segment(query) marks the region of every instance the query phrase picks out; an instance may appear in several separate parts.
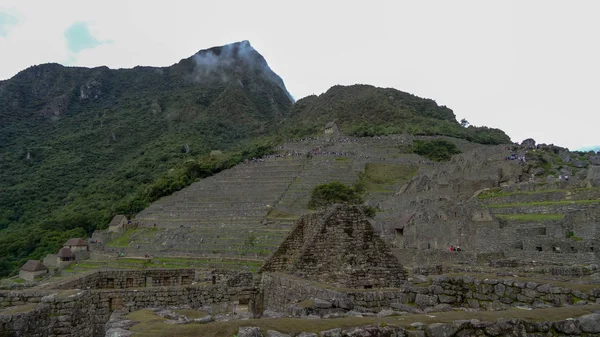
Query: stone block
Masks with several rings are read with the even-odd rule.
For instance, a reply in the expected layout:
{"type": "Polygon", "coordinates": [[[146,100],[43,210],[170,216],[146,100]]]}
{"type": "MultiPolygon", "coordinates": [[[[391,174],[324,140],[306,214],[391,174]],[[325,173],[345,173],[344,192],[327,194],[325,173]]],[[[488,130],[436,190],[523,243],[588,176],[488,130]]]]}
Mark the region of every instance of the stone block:
{"type": "Polygon", "coordinates": [[[456,302],[456,298],[455,296],[451,296],[445,295],[441,294],[443,295],[438,295],[439,302],[442,303],[451,304],[456,302]]]}
{"type": "Polygon", "coordinates": [[[321,336],[322,337],[342,337],[342,329],[340,328],[337,328],[333,329],[320,332],[321,336]]]}
{"type": "Polygon", "coordinates": [[[600,313],[592,313],[594,314],[590,314],[579,317],[576,319],[579,323],[580,328],[582,332],[589,333],[600,333],[600,313]]]}
{"type": "Polygon", "coordinates": [[[566,320],[559,321],[553,323],[553,327],[559,332],[569,335],[577,335],[581,334],[581,331],[579,321],[572,319],[568,319],[566,320]]]}
{"type": "Polygon", "coordinates": [[[426,295],[422,294],[417,294],[416,296],[415,303],[419,308],[432,307],[438,304],[438,300],[437,296],[426,295]]]}
{"type": "Polygon", "coordinates": [[[452,325],[448,324],[440,323],[435,323],[429,325],[426,330],[427,334],[427,336],[434,337],[447,337],[452,336],[457,332],[457,328],[452,325]]]}
{"type": "Polygon", "coordinates": [[[263,337],[258,327],[239,327],[237,337],[263,337]]]}

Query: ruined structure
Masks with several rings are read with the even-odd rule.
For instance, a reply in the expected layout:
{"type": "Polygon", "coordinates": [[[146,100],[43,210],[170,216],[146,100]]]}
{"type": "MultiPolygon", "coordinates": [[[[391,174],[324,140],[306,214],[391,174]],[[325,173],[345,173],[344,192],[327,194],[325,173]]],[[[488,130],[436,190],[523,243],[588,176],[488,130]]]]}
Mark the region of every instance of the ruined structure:
{"type": "Polygon", "coordinates": [[[29,260],[22,266],[19,272],[19,277],[25,280],[32,281],[38,276],[42,276],[48,273],[48,268],[39,261],[35,260],[29,260]]]}
{"type": "Polygon", "coordinates": [[[338,286],[352,288],[372,288],[399,287],[406,278],[406,272],[383,241],[376,235],[370,222],[365,216],[360,206],[335,205],[320,213],[306,215],[300,218],[292,231],[279,248],[267,261],[261,270],[265,272],[280,272],[299,275],[306,278],[338,286]]]}

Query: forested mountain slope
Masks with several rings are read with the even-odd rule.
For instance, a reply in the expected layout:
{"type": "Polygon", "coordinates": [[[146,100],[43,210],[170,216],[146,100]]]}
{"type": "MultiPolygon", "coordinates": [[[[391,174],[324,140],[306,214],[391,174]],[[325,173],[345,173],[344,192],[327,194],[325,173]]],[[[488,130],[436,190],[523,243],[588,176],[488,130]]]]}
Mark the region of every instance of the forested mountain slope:
{"type": "Polygon", "coordinates": [[[84,68],[47,64],[30,67],[10,79],[0,82],[0,260],[0,277],[9,274],[29,258],[39,258],[57,249],[68,237],[87,236],[96,228],[104,228],[114,214],[135,214],[157,199],[245,159],[269,153],[274,146],[289,138],[321,135],[326,122],[337,121],[344,134],[363,136],[406,132],[414,134],[444,134],[487,144],[507,143],[509,139],[501,130],[482,128],[463,128],[456,120],[452,110],[425,99],[393,89],[385,89],[364,85],[336,86],[319,96],[311,96],[294,103],[281,78],[271,70],[263,57],[245,41],[204,50],[169,67],[137,67],[132,69],[84,68]]]}

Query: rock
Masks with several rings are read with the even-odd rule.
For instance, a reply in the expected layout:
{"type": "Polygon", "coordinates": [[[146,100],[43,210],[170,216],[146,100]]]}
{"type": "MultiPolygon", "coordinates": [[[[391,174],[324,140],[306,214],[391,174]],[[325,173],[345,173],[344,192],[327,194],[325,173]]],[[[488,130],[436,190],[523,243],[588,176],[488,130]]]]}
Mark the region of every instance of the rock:
{"type": "Polygon", "coordinates": [[[112,328],[108,330],[107,329],[105,336],[106,337],[128,337],[133,335],[134,333],[130,331],[124,329],[118,328],[112,328]]]}
{"type": "Polygon", "coordinates": [[[425,325],[424,323],[420,322],[414,322],[410,324],[411,327],[415,329],[422,330],[424,329],[425,325]]]}
{"type": "Polygon", "coordinates": [[[362,313],[355,311],[349,311],[343,315],[346,317],[363,317],[362,313]]]}
{"type": "Polygon", "coordinates": [[[594,314],[589,314],[584,316],[578,317],[577,320],[579,322],[581,331],[588,333],[600,333],[600,313],[592,313],[594,314]]]}
{"type": "Polygon", "coordinates": [[[589,156],[588,158],[591,164],[596,166],[600,166],[600,156],[589,156]]]}
{"type": "Polygon", "coordinates": [[[300,333],[297,337],[318,337],[318,335],[314,333],[309,333],[304,332],[300,333]]]}
{"type": "Polygon", "coordinates": [[[416,274],[412,276],[413,283],[425,283],[429,282],[429,278],[427,276],[418,274],[416,274]]]}
{"type": "Polygon", "coordinates": [[[445,295],[441,294],[443,295],[438,295],[439,301],[442,303],[446,303],[451,304],[449,303],[454,303],[456,302],[456,298],[455,296],[451,296],[445,295]]]}
{"type": "Polygon", "coordinates": [[[324,337],[341,337],[342,335],[342,329],[340,328],[335,328],[337,329],[333,329],[320,332],[321,336],[324,337]]]}
{"type": "Polygon", "coordinates": [[[314,308],[323,309],[327,309],[332,307],[333,306],[331,302],[316,298],[314,300],[314,308]]]}
{"type": "Polygon", "coordinates": [[[263,337],[258,327],[239,327],[237,337],[263,337]]]}
{"type": "Polygon", "coordinates": [[[453,307],[451,305],[447,304],[439,304],[433,307],[433,309],[434,312],[445,312],[452,311],[453,309],[453,307]]]}
{"type": "Polygon", "coordinates": [[[326,319],[338,318],[343,317],[341,313],[336,312],[334,313],[326,314],[321,318],[326,319]]]}
{"type": "Polygon", "coordinates": [[[209,323],[213,321],[213,317],[210,315],[208,315],[203,317],[194,319],[193,322],[203,324],[209,323]]]}
{"type": "Polygon", "coordinates": [[[588,162],[580,160],[576,160],[572,162],[572,164],[573,166],[579,168],[586,168],[588,166],[588,162]]]}
{"type": "Polygon", "coordinates": [[[286,317],[286,313],[285,315],[284,313],[271,310],[265,310],[262,315],[263,318],[281,318],[286,317]]]}
{"type": "Polygon", "coordinates": [[[573,335],[577,334],[581,334],[581,331],[579,327],[579,322],[573,319],[567,319],[562,321],[554,322],[553,324],[554,328],[558,331],[567,334],[573,335]]]}
{"type": "Polygon", "coordinates": [[[277,331],[272,330],[268,330],[266,336],[267,337],[291,337],[291,335],[281,333],[277,331]]]}
{"type": "Polygon", "coordinates": [[[381,311],[375,316],[380,317],[386,317],[391,316],[395,314],[395,311],[394,311],[390,309],[385,309],[381,311]]]}
{"type": "Polygon", "coordinates": [[[438,300],[437,296],[433,296],[421,294],[417,294],[416,296],[415,303],[419,308],[432,307],[438,304],[438,300]]]}
{"type": "Polygon", "coordinates": [[[435,324],[430,324],[427,328],[427,336],[434,337],[447,337],[452,336],[456,333],[458,329],[455,327],[449,324],[439,323],[433,323],[435,324]]]}
{"type": "Polygon", "coordinates": [[[401,303],[391,303],[390,306],[392,308],[397,309],[401,311],[404,311],[417,314],[421,314],[425,312],[424,311],[418,308],[401,303]]]}

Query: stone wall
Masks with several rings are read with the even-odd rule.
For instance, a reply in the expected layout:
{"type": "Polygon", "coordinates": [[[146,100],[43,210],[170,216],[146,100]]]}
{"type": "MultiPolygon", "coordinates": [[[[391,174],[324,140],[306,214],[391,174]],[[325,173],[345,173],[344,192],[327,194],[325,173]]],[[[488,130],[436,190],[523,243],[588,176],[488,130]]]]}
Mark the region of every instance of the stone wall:
{"type": "Polygon", "coordinates": [[[263,267],[262,271],[294,273],[306,278],[343,287],[358,288],[378,288],[399,286],[406,277],[406,272],[398,260],[392,253],[383,240],[376,235],[371,224],[364,215],[360,207],[354,206],[335,205],[325,211],[319,213],[306,215],[298,220],[294,229],[274,254],[267,261],[263,267]]]}
{"type": "MultiPolygon", "coordinates": [[[[416,322],[409,327],[400,327],[392,325],[364,326],[343,329],[339,328],[323,331],[318,334],[308,333],[302,333],[298,336],[347,337],[392,337],[396,336],[425,337],[470,336],[502,336],[506,337],[537,336],[571,336],[575,335],[593,337],[600,336],[600,314],[594,313],[562,320],[537,322],[520,319],[500,319],[495,322],[480,321],[476,319],[464,320],[457,320],[452,323],[435,323],[427,324],[416,322]]],[[[237,336],[263,337],[258,327],[240,327],[237,336]]],[[[267,333],[267,336],[290,336],[273,331],[267,333]]]]}
{"type": "Polygon", "coordinates": [[[27,336],[103,336],[105,325],[114,309],[129,312],[150,307],[187,306],[193,308],[218,304],[224,307],[234,301],[241,303],[254,303],[258,291],[251,273],[222,270],[211,270],[175,269],[173,270],[111,270],[94,272],[72,280],[49,287],[45,290],[7,291],[0,291],[0,304],[3,309],[0,313],[0,336],[8,335],[27,336]],[[41,322],[42,326],[38,326],[29,322],[41,322]],[[195,278],[201,282],[190,285],[195,278]]]}
{"type": "Polygon", "coordinates": [[[25,312],[17,314],[4,314],[0,310],[0,322],[14,322],[10,324],[4,324],[0,326],[0,335],[5,334],[23,336],[33,336],[40,332],[34,329],[29,322],[44,322],[44,335],[67,336],[104,336],[104,327],[109,318],[112,311],[121,310],[128,312],[150,307],[188,306],[196,309],[206,305],[236,301],[247,303],[255,298],[258,289],[251,287],[229,287],[225,285],[188,285],[190,286],[144,288],[132,290],[125,289],[66,291],[53,293],[43,297],[38,305],[25,312]]]}
{"type": "Polygon", "coordinates": [[[48,291],[34,291],[30,290],[18,291],[14,291],[0,290],[0,308],[22,305],[30,303],[39,303],[44,296],[48,295],[48,291]]]}
{"type": "Polygon", "coordinates": [[[571,305],[575,303],[595,303],[600,300],[600,288],[585,292],[562,287],[556,287],[549,284],[539,284],[532,282],[523,282],[510,279],[493,279],[479,280],[472,277],[457,277],[437,276],[429,287],[406,286],[396,289],[382,289],[374,291],[359,291],[347,289],[326,288],[316,283],[280,274],[263,274],[262,287],[265,309],[294,313],[298,309],[296,304],[311,299],[318,299],[329,303],[326,307],[350,309],[359,307],[365,309],[378,310],[391,307],[407,311],[422,310],[443,306],[447,306],[491,310],[505,309],[517,305],[525,305],[541,307],[571,305]]]}
{"type": "Polygon", "coordinates": [[[58,284],[53,289],[116,289],[161,286],[172,286],[189,285],[196,279],[196,271],[192,269],[166,269],[154,270],[150,269],[148,270],[114,270],[100,271],[69,281],[58,284]]]}

